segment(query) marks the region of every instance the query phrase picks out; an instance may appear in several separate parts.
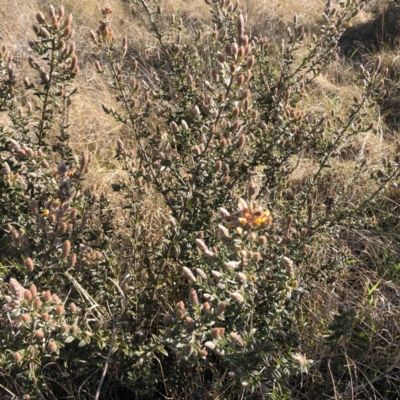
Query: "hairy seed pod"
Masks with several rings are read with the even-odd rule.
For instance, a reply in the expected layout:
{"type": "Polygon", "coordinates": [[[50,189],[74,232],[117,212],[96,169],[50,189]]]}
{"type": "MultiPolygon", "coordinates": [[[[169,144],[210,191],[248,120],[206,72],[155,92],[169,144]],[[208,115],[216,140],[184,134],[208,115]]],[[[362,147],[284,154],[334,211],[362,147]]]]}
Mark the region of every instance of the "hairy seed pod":
{"type": "Polygon", "coordinates": [[[206,303],[203,303],[202,309],[204,313],[206,313],[210,312],[211,308],[211,306],[208,302],[204,302],[206,303]]]}
{"type": "Polygon", "coordinates": [[[29,289],[32,295],[32,296],[36,296],[37,294],[37,289],[35,285],[33,284],[32,283],[29,289]]]}
{"type": "Polygon", "coordinates": [[[43,13],[39,11],[36,15],[36,18],[39,24],[44,24],[46,23],[46,19],[43,13]]]}
{"type": "Polygon", "coordinates": [[[71,253],[69,257],[68,267],[73,268],[75,265],[77,260],[77,256],[76,253],[71,253]]]}
{"type": "Polygon", "coordinates": [[[204,272],[204,271],[199,268],[196,268],[197,275],[201,277],[203,280],[207,280],[207,276],[204,272]]]}
{"type": "Polygon", "coordinates": [[[225,61],[225,56],[220,52],[218,52],[217,55],[218,60],[220,63],[224,63],[225,61]]]}
{"type": "Polygon", "coordinates": [[[59,316],[63,315],[64,311],[64,307],[62,305],[58,305],[56,311],[57,315],[59,316]]]}
{"type": "Polygon", "coordinates": [[[26,323],[31,321],[31,316],[28,314],[22,314],[21,317],[22,321],[26,323]]]}
{"type": "Polygon", "coordinates": [[[75,304],[75,302],[74,304],[73,302],[69,304],[70,311],[73,313],[75,313],[77,309],[77,308],[75,304]]]}
{"type": "Polygon", "coordinates": [[[217,309],[216,311],[218,316],[222,316],[224,313],[226,309],[226,305],[227,306],[225,302],[222,302],[218,304],[217,309]]]}
{"type": "Polygon", "coordinates": [[[32,259],[28,257],[28,258],[25,259],[25,266],[27,270],[28,273],[32,273],[34,269],[34,264],[32,259]]]}
{"type": "Polygon", "coordinates": [[[23,295],[25,300],[29,302],[30,301],[31,301],[33,297],[31,292],[29,291],[31,290],[26,289],[25,288],[24,293],[23,295]]]}
{"type": "Polygon", "coordinates": [[[67,259],[70,253],[71,247],[70,241],[68,240],[67,240],[63,243],[62,247],[62,251],[61,258],[63,260],[67,259]]]}
{"type": "Polygon", "coordinates": [[[16,363],[20,363],[22,360],[22,354],[21,356],[20,352],[16,352],[13,354],[14,358],[14,359],[16,363]]]}
{"type": "Polygon", "coordinates": [[[196,279],[192,272],[189,268],[185,267],[183,267],[183,273],[186,278],[193,283],[196,283],[196,279]]]}
{"type": "Polygon", "coordinates": [[[250,56],[247,62],[246,67],[247,70],[251,70],[255,63],[255,58],[253,54],[252,56],[250,56]]]}
{"type": "Polygon", "coordinates": [[[238,303],[242,303],[244,300],[243,296],[239,293],[237,292],[235,292],[231,294],[231,298],[238,303]]]}
{"type": "Polygon", "coordinates": [[[244,146],[246,142],[246,138],[245,134],[241,134],[236,144],[236,146],[238,149],[242,149],[244,146]]]}
{"type": "Polygon", "coordinates": [[[50,341],[47,346],[47,349],[51,352],[55,352],[57,349],[57,345],[54,341],[50,341]]]}
{"type": "Polygon", "coordinates": [[[231,45],[227,42],[225,45],[225,52],[227,55],[228,56],[232,56],[232,50],[231,45]]]}
{"type": "Polygon", "coordinates": [[[240,13],[237,20],[237,29],[238,37],[240,38],[244,36],[244,18],[242,14],[240,13]]]}
{"type": "Polygon", "coordinates": [[[230,337],[233,343],[238,346],[240,347],[244,347],[244,343],[242,339],[238,333],[232,332],[230,335],[230,337]]]}
{"type": "Polygon", "coordinates": [[[34,309],[38,309],[42,306],[42,302],[41,301],[38,297],[34,299],[33,305],[34,309]]]}

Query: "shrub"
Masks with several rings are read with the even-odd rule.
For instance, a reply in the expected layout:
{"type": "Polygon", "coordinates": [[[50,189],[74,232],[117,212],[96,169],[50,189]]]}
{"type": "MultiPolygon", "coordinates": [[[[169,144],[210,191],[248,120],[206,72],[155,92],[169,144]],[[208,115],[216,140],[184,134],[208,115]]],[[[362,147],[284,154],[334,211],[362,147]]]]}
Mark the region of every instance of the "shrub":
{"type": "Polygon", "coordinates": [[[299,309],[303,295],[345,268],[349,254],[338,238],[347,226],[359,227],[371,223],[371,204],[398,175],[398,160],[387,161],[375,172],[366,159],[359,160],[349,179],[352,185],[372,185],[356,204],[350,201],[352,193],[343,190],[330,196],[325,190],[331,167],[350,151],[351,138],[372,129],[373,107],[382,94],[386,72],[378,59],[372,70],[363,67],[359,73],[363,93],[346,109],[323,114],[305,109],[305,99],[318,75],[338,57],[338,42],[344,26],[364,5],[352,0],[332,8],[329,1],[323,15],[325,22],[317,36],[307,38],[296,15],[278,49],[266,38],[253,37],[246,30],[245,16],[238,6],[224,0],[205,1],[210,6],[213,27],[197,25],[189,32],[181,19],[164,15],[160,4],[153,9],[143,0],[136,4],[158,41],[158,49],[146,65],[133,58],[128,38],[116,39],[112,27],[112,8],[104,7],[99,28],[90,32],[95,69],[110,83],[117,103],[103,105],[104,112],[126,127],[125,138],[117,140],[116,155],[126,175],[112,185],[119,207],[111,211],[108,195],[84,184],[91,157],[84,153],[77,158],[69,143],[68,110],[76,90],[74,81],[79,69],[73,37],[72,17],[50,5],[49,14],[37,13],[36,40],[29,43],[35,57],[28,59],[38,78],[19,85],[16,68],[4,47],[0,66],[3,71],[0,99],[11,123],[0,132],[3,165],[0,178],[2,269],[9,282],[3,284],[4,306],[0,362],[2,373],[8,377],[7,390],[29,398],[45,398],[49,392],[57,397],[154,398],[158,392],[164,396],[226,398],[268,395],[278,399],[290,395],[289,379],[308,372],[311,362],[301,346],[299,309]],[[309,160],[310,172],[295,191],[288,183],[303,160],[309,160]],[[34,106],[28,103],[26,111],[18,105],[22,93],[36,97],[34,106]],[[154,203],[163,214],[155,218],[154,203]]]}

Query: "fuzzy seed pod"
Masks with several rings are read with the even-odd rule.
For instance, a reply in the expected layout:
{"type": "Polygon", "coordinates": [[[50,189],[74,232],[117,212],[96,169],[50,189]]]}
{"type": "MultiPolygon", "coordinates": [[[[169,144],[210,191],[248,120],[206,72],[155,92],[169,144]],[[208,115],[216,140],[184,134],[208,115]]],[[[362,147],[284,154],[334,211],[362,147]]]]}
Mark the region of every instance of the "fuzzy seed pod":
{"type": "Polygon", "coordinates": [[[31,301],[33,297],[31,292],[29,291],[31,290],[26,289],[24,292],[24,299],[27,301],[31,301]]]}
{"type": "Polygon", "coordinates": [[[241,134],[239,137],[239,139],[237,141],[236,146],[238,149],[242,149],[244,146],[246,142],[246,138],[245,134],[241,134]]]}
{"type": "Polygon", "coordinates": [[[225,175],[227,176],[224,176],[221,182],[222,187],[223,186],[225,186],[229,183],[230,179],[229,175],[225,175]]]}
{"type": "Polygon", "coordinates": [[[233,43],[230,47],[231,47],[231,54],[232,56],[236,56],[238,53],[239,48],[237,43],[233,43]]]}
{"type": "Polygon", "coordinates": [[[247,70],[251,70],[255,63],[255,58],[253,54],[252,56],[250,56],[247,62],[246,68],[247,70]]]}
{"type": "Polygon", "coordinates": [[[207,280],[207,276],[204,272],[204,271],[198,268],[196,268],[196,271],[199,277],[200,275],[201,279],[206,280],[207,280]]]}
{"type": "Polygon", "coordinates": [[[57,305],[61,303],[61,301],[59,297],[55,294],[53,294],[52,297],[53,300],[57,305]]]}
{"type": "Polygon", "coordinates": [[[36,15],[36,18],[39,24],[45,24],[46,22],[46,21],[45,17],[43,13],[39,11],[36,15]]]}
{"type": "Polygon", "coordinates": [[[225,45],[225,52],[227,55],[228,56],[232,56],[232,49],[231,45],[227,42],[225,45]]]}
{"type": "Polygon", "coordinates": [[[192,330],[194,330],[195,326],[195,322],[191,317],[187,317],[185,320],[185,324],[187,328],[187,329],[192,330]]]}
{"type": "Polygon", "coordinates": [[[294,265],[292,260],[291,260],[287,257],[283,257],[283,261],[286,266],[287,270],[289,276],[293,277],[294,275],[294,265]]]}
{"type": "Polygon", "coordinates": [[[35,332],[35,337],[40,340],[44,338],[44,336],[45,336],[43,331],[41,330],[39,330],[35,332]]]}
{"type": "Polygon", "coordinates": [[[46,312],[42,314],[41,317],[43,321],[48,321],[49,317],[49,314],[46,312]]]}
{"type": "Polygon", "coordinates": [[[63,323],[61,326],[61,330],[64,334],[65,333],[69,331],[69,326],[67,324],[63,323]]]}
{"type": "Polygon", "coordinates": [[[68,240],[67,240],[63,243],[62,247],[62,251],[61,258],[63,260],[67,259],[70,253],[71,247],[70,241],[68,240]]]}
{"type": "Polygon", "coordinates": [[[29,289],[32,295],[32,296],[36,296],[37,294],[37,289],[35,285],[33,284],[32,284],[29,289]]]}
{"type": "Polygon", "coordinates": [[[231,298],[238,303],[242,303],[244,300],[243,296],[239,293],[237,292],[235,292],[231,294],[231,298]]]}
{"type": "Polygon", "coordinates": [[[258,262],[260,261],[262,257],[260,253],[256,252],[254,253],[253,253],[251,258],[252,258],[253,261],[258,262]]]}
{"type": "Polygon", "coordinates": [[[206,350],[203,349],[199,351],[199,357],[203,358],[207,357],[208,354],[206,350]]]}
{"type": "Polygon", "coordinates": [[[217,309],[216,311],[218,316],[222,316],[224,313],[226,309],[226,303],[224,302],[222,302],[218,304],[217,309]]]}
{"type": "Polygon", "coordinates": [[[249,98],[250,94],[250,90],[248,89],[247,89],[244,91],[243,92],[240,97],[242,101],[243,100],[247,100],[245,99],[249,98]]]}
{"type": "Polygon", "coordinates": [[[50,290],[49,290],[43,293],[43,300],[46,302],[50,302],[52,300],[52,296],[50,290]]]}
{"type": "Polygon", "coordinates": [[[75,302],[74,304],[73,302],[69,304],[70,311],[73,313],[75,313],[77,309],[77,308],[75,304],[75,302]]]}
{"type": "Polygon", "coordinates": [[[238,272],[237,275],[237,280],[241,283],[245,283],[247,279],[246,275],[244,273],[240,272],[238,272]]]}
{"type": "Polygon", "coordinates": [[[68,265],[71,269],[72,268],[75,266],[77,260],[77,256],[76,253],[71,253],[69,257],[68,265]]]}
{"type": "Polygon", "coordinates": [[[293,219],[293,215],[289,215],[286,220],[286,225],[284,235],[287,238],[291,237],[290,236],[290,232],[292,225],[293,219]]]}
{"type": "Polygon", "coordinates": [[[27,270],[28,273],[32,273],[34,269],[34,264],[32,259],[28,257],[28,258],[25,259],[25,266],[27,270]]]}
{"type": "Polygon", "coordinates": [[[203,303],[202,309],[204,313],[206,313],[210,312],[211,308],[211,306],[208,302],[204,302],[206,303],[203,303]]]}
{"type": "Polygon", "coordinates": [[[222,335],[222,331],[224,331],[224,328],[213,328],[211,332],[211,335],[212,339],[217,340],[218,340],[221,335],[222,335]]]}
{"type": "Polygon", "coordinates": [[[225,61],[225,56],[220,52],[218,52],[217,55],[218,60],[220,63],[224,63],[225,61]]]}
{"type": "Polygon", "coordinates": [[[240,13],[237,20],[237,28],[238,38],[240,38],[244,36],[244,18],[242,14],[240,13]]]}
{"type": "Polygon", "coordinates": [[[191,288],[189,294],[189,301],[193,306],[199,304],[197,292],[194,288],[191,288]]]}
{"type": "Polygon", "coordinates": [[[14,359],[16,362],[17,363],[21,362],[22,358],[22,356],[19,352],[15,352],[14,355],[14,359]]]}
{"type": "Polygon", "coordinates": [[[230,337],[233,343],[238,346],[240,347],[244,347],[244,343],[242,339],[238,333],[232,332],[230,335],[230,337]]]}
{"type": "Polygon", "coordinates": [[[214,350],[216,346],[215,345],[213,342],[209,341],[205,343],[204,346],[211,350],[214,350]]]}
{"type": "Polygon", "coordinates": [[[25,323],[30,322],[31,320],[31,316],[28,314],[22,314],[21,316],[21,320],[25,323]]]}
{"type": "Polygon", "coordinates": [[[64,307],[62,305],[58,305],[56,311],[57,315],[59,316],[63,315],[64,311],[64,307]]]}
{"type": "Polygon", "coordinates": [[[183,274],[187,279],[193,283],[196,283],[196,279],[192,272],[189,268],[185,267],[183,267],[183,274]]]}
{"type": "Polygon", "coordinates": [[[50,341],[47,346],[47,349],[51,352],[55,352],[57,349],[57,345],[54,341],[50,341]]]}

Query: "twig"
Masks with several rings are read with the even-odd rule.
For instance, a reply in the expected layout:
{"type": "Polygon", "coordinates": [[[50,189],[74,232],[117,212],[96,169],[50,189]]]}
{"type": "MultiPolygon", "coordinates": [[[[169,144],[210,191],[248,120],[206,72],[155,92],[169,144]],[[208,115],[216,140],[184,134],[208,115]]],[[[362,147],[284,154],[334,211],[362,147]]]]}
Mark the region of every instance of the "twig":
{"type": "Polygon", "coordinates": [[[103,370],[102,375],[97,388],[96,393],[94,400],[98,400],[100,395],[100,393],[105,377],[111,357],[114,344],[116,323],[115,320],[114,315],[111,311],[108,302],[107,303],[107,307],[111,317],[112,317],[113,323],[113,327],[111,340],[110,347],[106,360],[103,370]]]}

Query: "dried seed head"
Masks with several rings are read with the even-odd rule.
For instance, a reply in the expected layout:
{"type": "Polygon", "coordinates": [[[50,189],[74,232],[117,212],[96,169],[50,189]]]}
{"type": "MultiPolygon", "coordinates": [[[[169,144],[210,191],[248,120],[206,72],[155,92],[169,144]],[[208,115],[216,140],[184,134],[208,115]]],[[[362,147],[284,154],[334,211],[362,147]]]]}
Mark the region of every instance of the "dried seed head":
{"type": "Polygon", "coordinates": [[[247,70],[251,70],[255,63],[255,58],[253,54],[252,56],[250,56],[247,62],[246,68],[247,70]]]}
{"type": "Polygon", "coordinates": [[[73,268],[75,265],[77,260],[77,256],[76,253],[71,253],[69,257],[68,267],[73,268]]]}
{"type": "Polygon", "coordinates": [[[59,297],[55,294],[53,294],[52,297],[53,300],[57,305],[61,303],[61,301],[59,297]]]}
{"type": "Polygon", "coordinates": [[[49,317],[49,314],[46,312],[42,314],[41,317],[43,321],[48,321],[49,317]]]}
{"type": "Polygon", "coordinates": [[[237,275],[237,280],[242,283],[245,283],[247,279],[246,275],[244,273],[240,272],[238,272],[237,275]]]}
{"type": "Polygon", "coordinates": [[[72,313],[75,313],[77,309],[76,304],[75,306],[75,302],[74,304],[73,302],[69,304],[69,307],[72,313]]]}
{"type": "Polygon", "coordinates": [[[63,323],[61,326],[61,331],[65,333],[69,331],[69,326],[67,324],[63,323]]]}
{"type": "Polygon", "coordinates": [[[237,43],[233,43],[231,46],[231,53],[233,56],[237,55],[239,48],[237,43]]]}

